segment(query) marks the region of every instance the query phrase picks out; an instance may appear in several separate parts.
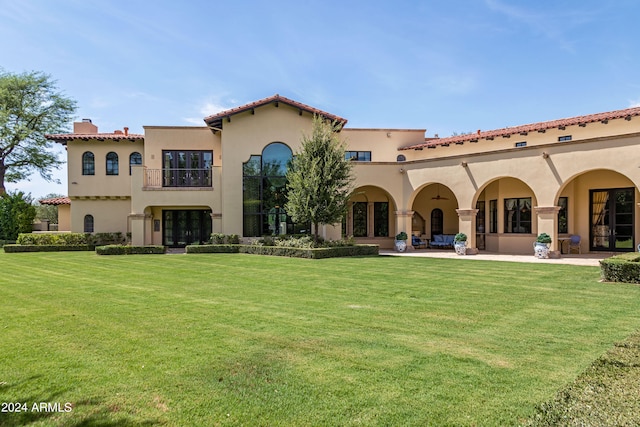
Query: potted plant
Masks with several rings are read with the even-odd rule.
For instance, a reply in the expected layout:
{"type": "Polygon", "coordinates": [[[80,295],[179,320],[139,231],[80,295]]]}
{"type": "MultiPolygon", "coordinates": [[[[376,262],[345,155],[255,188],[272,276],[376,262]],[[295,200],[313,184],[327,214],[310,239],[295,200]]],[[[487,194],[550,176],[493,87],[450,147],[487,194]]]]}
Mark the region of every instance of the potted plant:
{"type": "Polygon", "coordinates": [[[551,237],[546,233],[542,233],[537,236],[536,240],[533,245],[534,249],[534,255],[538,258],[548,258],[549,256],[550,245],[552,241],[551,237]]]}
{"type": "Polygon", "coordinates": [[[467,235],[463,233],[457,233],[454,237],[454,249],[457,255],[466,255],[467,237],[467,235]]]}
{"type": "Polygon", "coordinates": [[[406,241],[408,238],[408,234],[407,236],[406,232],[403,231],[401,232],[395,236],[395,247],[396,251],[400,252],[404,252],[405,251],[407,247],[406,241]]]}

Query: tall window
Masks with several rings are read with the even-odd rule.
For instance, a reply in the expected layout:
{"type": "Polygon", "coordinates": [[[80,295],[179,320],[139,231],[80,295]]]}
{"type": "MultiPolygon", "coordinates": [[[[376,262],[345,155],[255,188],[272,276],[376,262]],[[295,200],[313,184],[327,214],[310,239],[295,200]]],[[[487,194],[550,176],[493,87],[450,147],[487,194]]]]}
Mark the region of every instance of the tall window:
{"type": "Polygon", "coordinates": [[[286,174],[293,154],[290,148],[284,143],[274,142],[264,148],[261,155],[252,155],[243,165],[243,236],[254,236],[309,233],[310,229],[309,224],[295,224],[286,213],[284,206],[287,200],[286,185],[286,174]]]}
{"type": "Polygon", "coordinates": [[[389,237],[389,202],[374,202],[374,237],[389,237]]]}
{"type": "Polygon", "coordinates": [[[432,210],[431,215],[431,239],[435,235],[439,234],[443,234],[443,211],[438,208],[432,210]]]}
{"type": "Polygon", "coordinates": [[[505,217],[504,218],[504,233],[531,233],[532,214],[531,209],[531,197],[527,198],[510,198],[504,200],[505,217]]]}
{"type": "Polygon", "coordinates": [[[82,175],[95,175],[95,157],[93,153],[88,151],[82,154],[82,175]]]}
{"type": "Polygon", "coordinates": [[[213,160],[213,152],[204,150],[163,150],[163,187],[212,187],[212,181],[211,171],[213,160]]]}
{"type": "Polygon", "coordinates": [[[367,211],[368,202],[353,202],[353,237],[367,237],[368,234],[367,211]]]}
{"type": "Polygon", "coordinates": [[[558,203],[560,209],[558,213],[558,233],[568,233],[568,197],[560,197],[558,203]]]}
{"type": "Polygon", "coordinates": [[[84,232],[87,233],[93,233],[94,231],[94,218],[93,216],[88,214],[89,215],[85,215],[84,220],[84,232]]]}
{"type": "Polygon", "coordinates": [[[118,159],[118,155],[114,152],[109,152],[106,156],[106,174],[109,175],[118,175],[119,173],[118,159]]]}
{"type": "Polygon", "coordinates": [[[490,223],[489,232],[492,233],[497,233],[498,231],[498,212],[497,201],[495,198],[494,200],[490,200],[489,207],[489,211],[490,223]]]}
{"type": "Polygon", "coordinates": [[[131,174],[132,168],[130,167],[137,165],[142,165],[142,157],[140,153],[138,152],[134,152],[130,154],[129,161],[129,166],[130,164],[129,171],[130,176],[131,174]]]}

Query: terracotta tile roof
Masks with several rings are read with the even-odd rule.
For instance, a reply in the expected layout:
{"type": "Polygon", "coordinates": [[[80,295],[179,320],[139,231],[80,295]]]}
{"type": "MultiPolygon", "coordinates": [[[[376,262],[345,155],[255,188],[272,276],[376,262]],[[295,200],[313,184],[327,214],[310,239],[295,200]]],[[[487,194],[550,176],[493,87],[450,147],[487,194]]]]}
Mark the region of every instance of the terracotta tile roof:
{"type": "Polygon", "coordinates": [[[71,204],[70,198],[68,197],[57,197],[53,198],[43,199],[39,200],[39,203],[43,205],[64,205],[71,204]]]}
{"type": "Polygon", "coordinates": [[[109,133],[101,133],[89,134],[85,133],[81,134],[72,133],[66,134],[49,134],[45,135],[46,138],[65,145],[67,141],[76,140],[85,140],[83,141],[94,140],[102,141],[109,140],[128,140],[133,141],[140,140],[144,140],[144,135],[140,134],[134,134],[130,133],[126,134],[120,131],[121,132],[109,133]]]}
{"type": "Polygon", "coordinates": [[[224,118],[229,118],[233,115],[254,109],[254,108],[270,104],[283,103],[298,108],[302,111],[306,111],[310,113],[319,115],[333,121],[341,123],[343,127],[347,123],[347,119],[331,114],[307,105],[276,94],[276,95],[253,102],[237,107],[223,111],[207,117],[204,120],[207,125],[222,129],[222,122],[224,118]]]}
{"type": "Polygon", "coordinates": [[[616,119],[625,118],[629,119],[640,115],[640,107],[626,109],[613,111],[562,119],[536,123],[487,131],[480,131],[474,133],[443,138],[426,138],[425,142],[400,148],[399,150],[406,150],[417,149],[470,141],[476,141],[480,139],[488,139],[519,134],[524,134],[537,131],[543,131],[548,129],[579,125],[616,119]]]}

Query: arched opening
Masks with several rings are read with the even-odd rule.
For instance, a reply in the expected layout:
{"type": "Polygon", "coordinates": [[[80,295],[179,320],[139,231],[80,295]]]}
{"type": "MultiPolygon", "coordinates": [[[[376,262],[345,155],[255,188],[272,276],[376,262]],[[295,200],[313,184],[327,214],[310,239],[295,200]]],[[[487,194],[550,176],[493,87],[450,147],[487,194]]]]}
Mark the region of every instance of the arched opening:
{"type": "Polygon", "coordinates": [[[393,243],[392,237],[395,236],[395,204],[388,192],[381,188],[374,186],[365,186],[355,189],[349,202],[347,214],[343,220],[343,235],[348,236],[375,241],[383,247],[391,247],[393,243]]]}
{"type": "Polygon", "coordinates": [[[247,162],[243,163],[243,236],[279,235],[286,234],[300,234],[309,232],[309,224],[296,224],[286,213],[284,206],[287,200],[286,187],[286,175],[289,164],[293,156],[292,150],[285,144],[280,142],[273,142],[266,146],[260,155],[252,155],[247,162]]]}
{"type": "Polygon", "coordinates": [[[594,251],[617,252],[634,251],[639,240],[637,233],[639,228],[636,224],[636,203],[640,198],[638,190],[630,179],[616,171],[608,170],[591,170],[575,176],[564,184],[557,196],[556,203],[560,208],[558,220],[558,232],[562,243],[561,250],[568,253],[567,243],[571,236],[580,236],[580,252],[594,251]]]}
{"type": "Polygon", "coordinates": [[[459,222],[459,218],[457,213],[458,203],[457,199],[451,190],[446,186],[439,183],[435,183],[426,185],[418,191],[413,201],[411,210],[414,211],[412,225],[412,234],[423,239],[432,239],[437,235],[454,235],[458,232],[459,222]],[[416,222],[416,218],[421,218],[425,226],[421,227],[419,222],[416,222]]]}

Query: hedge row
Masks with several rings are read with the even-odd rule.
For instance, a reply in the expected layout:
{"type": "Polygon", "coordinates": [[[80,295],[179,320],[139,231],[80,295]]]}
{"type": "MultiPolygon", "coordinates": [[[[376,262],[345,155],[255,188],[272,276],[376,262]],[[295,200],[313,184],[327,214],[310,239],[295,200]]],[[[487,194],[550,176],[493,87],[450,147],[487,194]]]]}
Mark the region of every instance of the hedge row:
{"type": "Polygon", "coordinates": [[[159,245],[137,246],[113,245],[107,245],[105,246],[100,246],[96,247],[96,253],[99,255],[121,255],[144,254],[166,254],[166,247],[159,245]]]}
{"type": "Polygon", "coordinates": [[[92,245],[60,245],[62,244],[54,245],[27,245],[13,244],[4,245],[3,249],[7,253],[36,252],[47,252],[70,251],[92,251],[95,247],[92,245]]]}
{"type": "Polygon", "coordinates": [[[379,245],[362,245],[346,246],[326,248],[301,248],[274,246],[242,245],[192,245],[186,247],[186,253],[190,254],[197,253],[241,253],[262,255],[281,256],[314,259],[319,259],[337,257],[356,256],[379,255],[379,245]]]}
{"type": "Polygon", "coordinates": [[[640,253],[631,252],[611,257],[600,261],[601,273],[602,278],[606,281],[613,282],[640,283],[640,253]]]}
{"type": "Polygon", "coordinates": [[[113,233],[97,233],[93,234],[89,233],[20,233],[16,243],[24,245],[91,245],[96,246],[112,244],[120,244],[125,242],[125,238],[121,232],[113,233]]]}

